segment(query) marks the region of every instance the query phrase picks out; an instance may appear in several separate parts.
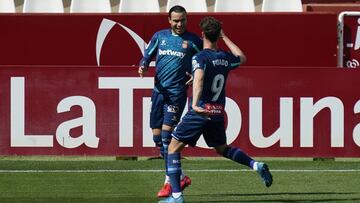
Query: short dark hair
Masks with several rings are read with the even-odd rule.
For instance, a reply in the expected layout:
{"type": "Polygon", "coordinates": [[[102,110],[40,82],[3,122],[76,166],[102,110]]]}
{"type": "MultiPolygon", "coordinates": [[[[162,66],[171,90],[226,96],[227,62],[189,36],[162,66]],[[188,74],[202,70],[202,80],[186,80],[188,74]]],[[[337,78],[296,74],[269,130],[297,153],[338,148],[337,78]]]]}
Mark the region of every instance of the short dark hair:
{"type": "Polygon", "coordinates": [[[220,35],[221,29],[222,29],[221,22],[213,17],[209,16],[206,16],[208,17],[204,17],[200,22],[199,25],[201,29],[204,33],[207,39],[208,39],[212,42],[216,42],[218,39],[220,35]]]}
{"type": "Polygon", "coordinates": [[[168,13],[168,17],[171,18],[171,13],[174,12],[179,13],[183,13],[187,14],[186,9],[183,7],[179,5],[176,5],[174,6],[170,9],[168,13]]]}

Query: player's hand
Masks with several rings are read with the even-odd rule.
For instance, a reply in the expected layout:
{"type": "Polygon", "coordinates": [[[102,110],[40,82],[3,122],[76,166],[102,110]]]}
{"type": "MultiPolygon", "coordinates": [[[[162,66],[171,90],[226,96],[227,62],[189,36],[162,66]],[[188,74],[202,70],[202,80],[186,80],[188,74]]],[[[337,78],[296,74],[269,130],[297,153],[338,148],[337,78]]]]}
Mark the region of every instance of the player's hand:
{"type": "Polygon", "coordinates": [[[192,85],[193,81],[193,77],[192,74],[191,74],[187,72],[186,73],[186,74],[188,77],[189,78],[185,84],[186,85],[190,85],[188,86],[192,85]]]}
{"type": "Polygon", "coordinates": [[[227,37],[224,32],[223,29],[221,29],[219,37],[220,38],[222,39],[227,37]]]}
{"type": "Polygon", "coordinates": [[[209,116],[211,112],[208,110],[198,106],[192,106],[192,109],[197,113],[201,115],[208,116],[209,116]]]}
{"type": "Polygon", "coordinates": [[[139,75],[142,79],[143,77],[147,71],[147,70],[144,66],[140,66],[138,70],[139,75]]]}

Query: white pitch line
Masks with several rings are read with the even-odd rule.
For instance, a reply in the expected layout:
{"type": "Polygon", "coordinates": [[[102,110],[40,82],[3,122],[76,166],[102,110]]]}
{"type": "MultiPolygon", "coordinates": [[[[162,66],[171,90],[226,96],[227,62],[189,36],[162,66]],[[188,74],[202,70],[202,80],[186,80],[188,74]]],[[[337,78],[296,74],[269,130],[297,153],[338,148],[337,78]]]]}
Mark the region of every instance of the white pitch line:
{"type": "MultiPolygon", "coordinates": [[[[145,170],[139,170],[135,169],[129,170],[119,170],[113,169],[115,170],[108,169],[110,170],[104,169],[94,169],[92,170],[0,170],[0,173],[153,173],[164,172],[164,170],[151,169],[145,170]]],[[[330,173],[347,172],[360,172],[360,169],[338,169],[340,170],[332,169],[303,169],[305,170],[298,169],[300,170],[294,169],[274,169],[270,171],[273,172],[296,173],[313,173],[326,172],[330,173]]],[[[201,169],[197,170],[184,170],[187,172],[253,172],[252,170],[244,169],[235,170],[229,169],[201,169]]]]}

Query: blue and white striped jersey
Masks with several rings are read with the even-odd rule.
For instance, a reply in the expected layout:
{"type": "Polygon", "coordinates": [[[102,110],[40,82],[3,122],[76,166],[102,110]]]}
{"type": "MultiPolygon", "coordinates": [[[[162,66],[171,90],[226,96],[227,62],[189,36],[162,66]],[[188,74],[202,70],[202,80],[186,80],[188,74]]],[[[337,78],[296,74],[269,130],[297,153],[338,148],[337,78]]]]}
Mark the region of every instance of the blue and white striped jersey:
{"type": "Polygon", "coordinates": [[[161,93],[171,96],[175,96],[187,90],[185,84],[188,78],[185,72],[191,73],[191,57],[202,49],[202,40],[194,34],[187,31],[181,35],[172,34],[171,29],[165,29],[155,33],[145,50],[144,56],[139,65],[147,68],[152,59],[156,56],[156,66],[155,85],[154,90],[161,93]]]}

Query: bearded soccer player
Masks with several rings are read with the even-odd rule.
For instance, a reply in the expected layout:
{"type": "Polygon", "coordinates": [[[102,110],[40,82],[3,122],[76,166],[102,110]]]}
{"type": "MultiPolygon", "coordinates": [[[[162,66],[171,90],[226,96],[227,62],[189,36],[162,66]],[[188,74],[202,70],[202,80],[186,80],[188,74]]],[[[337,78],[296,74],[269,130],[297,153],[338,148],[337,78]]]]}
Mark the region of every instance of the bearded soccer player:
{"type": "Polygon", "coordinates": [[[206,17],[201,20],[200,25],[204,42],[204,49],[193,57],[192,63],[194,76],[191,108],[183,118],[172,135],[173,137],[169,146],[168,163],[168,168],[172,190],[172,196],[158,202],[160,203],[181,203],[185,202],[180,185],[181,163],[181,151],[186,145],[195,146],[197,141],[202,134],[208,146],[214,148],[219,155],[249,167],[258,173],[261,177],[266,187],[270,187],[272,183],[272,176],[266,164],[254,160],[238,148],[227,145],[224,120],[224,110],[226,97],[225,92],[225,87],[228,74],[230,71],[246,61],[246,57],[239,47],[232,42],[222,31],[221,24],[218,20],[212,17],[206,17]],[[217,40],[222,39],[230,50],[230,52],[220,50],[217,46],[217,40]]]}
{"type": "MultiPolygon", "coordinates": [[[[152,127],[153,139],[165,161],[166,173],[164,184],[156,196],[160,197],[168,197],[171,193],[172,189],[170,184],[166,165],[167,161],[167,152],[171,137],[172,131],[179,121],[187,100],[187,86],[192,82],[191,69],[191,59],[194,54],[200,51],[202,47],[202,40],[194,34],[186,31],[187,19],[187,15],[186,11],[183,7],[176,5],[169,10],[168,16],[168,20],[171,28],[158,31],[154,34],[145,51],[144,56],[140,62],[138,72],[142,78],[147,70],[152,59],[156,56],[155,84],[151,99],[150,127],[152,127]]],[[[182,173],[181,186],[182,191],[186,187],[191,184],[190,178],[182,173]]]]}

